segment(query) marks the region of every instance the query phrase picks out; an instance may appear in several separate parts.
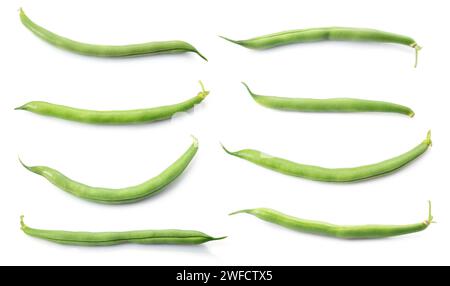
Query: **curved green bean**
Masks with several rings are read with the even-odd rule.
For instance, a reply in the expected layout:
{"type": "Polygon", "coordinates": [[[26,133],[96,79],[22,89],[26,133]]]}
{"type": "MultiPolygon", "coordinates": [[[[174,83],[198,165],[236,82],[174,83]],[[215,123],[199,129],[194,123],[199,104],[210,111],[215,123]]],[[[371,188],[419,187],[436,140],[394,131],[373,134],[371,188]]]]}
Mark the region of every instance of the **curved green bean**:
{"type": "Polygon", "coordinates": [[[287,215],[272,209],[264,208],[260,208],[243,210],[232,213],[230,215],[241,213],[245,213],[253,215],[262,220],[272,223],[297,231],[321,235],[345,239],[363,239],[382,238],[403,235],[418,232],[426,229],[433,221],[433,217],[431,213],[431,202],[429,202],[429,209],[428,218],[424,221],[419,223],[403,225],[361,225],[357,226],[337,225],[325,222],[302,219],[287,215]]]}
{"type": "Polygon", "coordinates": [[[317,181],[332,182],[350,182],[363,180],[388,174],[394,172],[417,158],[424,153],[432,143],[431,138],[431,132],[429,131],[425,140],[409,151],[405,153],[387,160],[374,164],[351,168],[327,168],[316,166],[296,163],[285,159],[271,156],[257,150],[247,149],[234,152],[229,151],[222,145],[223,149],[229,154],[251,162],[258,165],[286,175],[294,176],[317,181]]]}
{"type": "Polygon", "coordinates": [[[195,155],[198,149],[198,140],[193,136],[193,142],[190,147],[186,150],[184,154],[167,168],[158,175],[140,184],[125,188],[117,189],[94,187],[83,184],[73,180],[56,170],[46,166],[28,166],[20,161],[25,168],[32,172],[42,176],[54,185],[60,189],[80,198],[99,203],[110,204],[120,204],[131,203],[139,201],[154,195],[158,193],[177,178],[187,167],[195,155]]]}
{"type": "Polygon", "coordinates": [[[234,40],[220,36],[224,39],[233,43],[252,49],[267,49],[280,46],[297,43],[304,43],[324,41],[348,41],[371,42],[394,43],[408,46],[415,49],[415,68],[417,65],[418,57],[418,53],[421,48],[412,37],[372,29],[341,27],[324,27],[322,28],[316,28],[293,30],[270,34],[244,40],[234,40]]]}
{"type": "Polygon", "coordinates": [[[210,241],[223,239],[227,237],[212,237],[202,232],[193,230],[179,230],[175,229],[159,230],[142,230],[134,231],[112,232],[80,232],[57,230],[48,230],[31,228],[24,223],[22,215],[20,219],[21,229],[27,235],[46,240],[51,242],[68,245],[89,246],[109,246],[128,243],[135,244],[165,244],[184,245],[201,244],[210,241]]]}
{"type": "Polygon", "coordinates": [[[102,111],[81,109],[39,101],[35,101],[29,102],[19,107],[15,108],[17,110],[24,110],[39,114],[77,122],[93,124],[100,124],[119,125],[128,124],[147,123],[169,119],[174,115],[181,112],[185,112],[191,109],[197,104],[201,103],[210,92],[206,91],[201,81],[200,82],[202,90],[196,96],[182,102],[175,104],[151,108],[130,110],[124,110],[102,111]]]}
{"type": "Polygon", "coordinates": [[[167,41],[151,42],[127,45],[100,45],[84,43],[69,39],[56,34],[38,25],[28,18],[22,9],[20,9],[20,17],[22,24],[38,37],[47,42],[53,45],[66,50],[80,54],[92,56],[105,57],[120,57],[146,55],[167,54],[190,52],[195,53],[205,60],[207,60],[197,49],[187,42],[175,40],[173,41],[167,41]]]}
{"type": "Polygon", "coordinates": [[[362,99],[346,98],[313,99],[309,98],[293,98],[269,96],[258,95],[252,92],[246,83],[242,82],[254,100],[261,105],[270,108],[290,111],[313,112],[383,112],[398,113],[406,115],[410,117],[414,117],[414,112],[408,107],[393,103],[388,102],[367,100],[362,99]]]}

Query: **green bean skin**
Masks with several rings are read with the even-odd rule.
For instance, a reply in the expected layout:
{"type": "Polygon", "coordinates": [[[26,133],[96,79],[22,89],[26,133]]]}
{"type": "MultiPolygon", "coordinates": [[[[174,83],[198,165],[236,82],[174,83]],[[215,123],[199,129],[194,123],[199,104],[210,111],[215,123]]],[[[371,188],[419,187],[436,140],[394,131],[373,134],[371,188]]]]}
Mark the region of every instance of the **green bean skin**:
{"type": "Polygon", "coordinates": [[[416,53],[416,57],[415,68],[417,65],[417,61],[418,53],[421,48],[416,42],[415,40],[407,36],[391,33],[373,29],[342,27],[324,27],[322,28],[317,28],[293,30],[276,33],[253,38],[244,40],[233,40],[225,37],[221,37],[233,43],[252,49],[268,49],[280,46],[298,43],[306,43],[324,41],[347,41],[391,43],[405,45],[414,48],[416,53]]]}
{"type": "Polygon", "coordinates": [[[20,19],[24,26],[30,30],[35,35],[45,41],[57,47],[80,54],[101,57],[121,57],[145,55],[168,54],[191,52],[195,53],[206,61],[207,60],[197,49],[187,42],[181,41],[168,41],[150,42],[137,44],[116,46],[118,45],[98,45],[79,42],[58,35],[38,25],[28,18],[22,9],[20,9],[20,19]]]}
{"type": "Polygon", "coordinates": [[[212,237],[202,232],[191,230],[178,230],[174,229],[162,230],[146,230],[115,232],[80,232],[57,230],[47,230],[31,228],[24,223],[22,215],[21,217],[21,228],[24,233],[30,236],[46,240],[51,242],[68,245],[87,246],[109,246],[128,243],[137,244],[159,244],[182,245],[186,245],[201,244],[210,241],[223,239],[227,237],[212,237]]]}
{"type": "Polygon", "coordinates": [[[432,223],[433,219],[431,212],[431,202],[429,202],[429,215],[427,220],[419,223],[403,225],[377,225],[343,226],[317,221],[302,219],[287,215],[272,209],[264,208],[260,208],[243,210],[232,213],[230,215],[241,213],[245,213],[253,215],[262,220],[272,223],[297,231],[314,234],[339,238],[344,239],[369,239],[382,238],[403,235],[418,232],[424,230],[432,223]]]}
{"type": "Polygon", "coordinates": [[[81,109],[60,105],[39,101],[35,101],[29,102],[19,107],[15,108],[17,110],[23,110],[46,116],[54,117],[66,120],[91,124],[114,125],[137,124],[148,123],[170,119],[177,113],[186,112],[191,109],[197,104],[201,103],[210,92],[205,90],[203,84],[200,82],[202,89],[196,96],[182,102],[175,104],[157,107],[143,109],[127,110],[103,111],[81,109]]]}
{"type": "Polygon", "coordinates": [[[292,176],[299,177],[311,180],[327,182],[350,182],[364,180],[388,174],[394,172],[417,158],[424,153],[432,143],[431,138],[431,132],[429,131],[425,140],[409,151],[396,157],[374,164],[351,168],[336,168],[334,169],[296,163],[285,159],[274,157],[256,150],[246,149],[240,151],[232,152],[222,146],[225,151],[229,154],[251,162],[258,165],[272,170],[281,173],[292,176]]]}
{"type": "Polygon", "coordinates": [[[313,112],[379,112],[398,113],[406,115],[410,117],[414,117],[414,112],[408,107],[393,103],[388,102],[367,100],[362,99],[346,98],[313,99],[309,98],[292,98],[258,95],[252,92],[246,83],[243,82],[244,87],[245,86],[249,93],[256,102],[261,105],[269,108],[288,111],[313,112]]]}
{"type": "Polygon", "coordinates": [[[21,162],[25,168],[32,172],[42,176],[54,185],[60,189],[80,198],[99,203],[108,204],[123,204],[136,202],[154,195],[161,191],[178,177],[187,167],[195,155],[198,149],[198,140],[193,136],[193,142],[183,155],[162,172],[158,175],[138,185],[126,188],[115,189],[95,187],[89,186],[73,180],[56,170],[45,166],[28,166],[21,162]]]}

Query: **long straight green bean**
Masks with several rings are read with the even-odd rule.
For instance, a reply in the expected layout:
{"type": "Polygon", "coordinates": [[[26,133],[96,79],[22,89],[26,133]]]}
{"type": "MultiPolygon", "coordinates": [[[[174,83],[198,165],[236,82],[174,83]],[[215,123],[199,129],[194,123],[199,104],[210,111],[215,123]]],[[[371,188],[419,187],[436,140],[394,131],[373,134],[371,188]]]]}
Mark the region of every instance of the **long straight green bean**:
{"type": "Polygon", "coordinates": [[[77,108],[40,101],[35,101],[29,102],[19,107],[15,108],[17,110],[23,110],[35,113],[41,115],[53,117],[71,121],[93,124],[118,125],[146,123],[170,119],[176,114],[186,112],[191,109],[197,104],[201,103],[210,92],[206,91],[201,81],[200,82],[202,90],[195,96],[189,99],[179,103],[164,106],[140,109],[128,110],[111,110],[105,111],[81,109],[77,108]]]}
{"type": "Polygon", "coordinates": [[[55,243],[67,245],[88,246],[109,246],[121,244],[158,244],[181,245],[186,245],[201,244],[210,241],[223,239],[227,237],[212,237],[202,232],[193,230],[180,230],[176,229],[156,230],[141,230],[133,231],[111,232],[85,232],[75,231],[53,230],[38,229],[32,228],[26,225],[23,220],[23,216],[21,216],[21,228],[24,233],[30,236],[46,240],[55,243]]]}
{"type": "Polygon", "coordinates": [[[403,225],[359,225],[355,226],[341,225],[337,225],[325,222],[316,221],[303,219],[290,216],[272,209],[265,208],[247,209],[231,213],[230,215],[245,213],[253,215],[262,220],[272,223],[297,231],[345,239],[365,239],[382,238],[403,235],[417,232],[425,230],[433,221],[433,217],[431,211],[431,202],[429,202],[429,211],[427,219],[419,223],[403,225]]]}
{"type": "Polygon", "coordinates": [[[406,36],[378,30],[363,28],[339,27],[323,27],[317,28],[292,30],[275,33],[261,36],[244,40],[233,40],[229,38],[221,36],[224,39],[233,43],[252,49],[268,49],[280,46],[298,43],[306,43],[324,41],[341,41],[372,42],[391,43],[405,45],[415,49],[415,67],[417,66],[418,58],[418,53],[421,48],[413,38],[406,36]]]}
{"type": "Polygon", "coordinates": [[[399,113],[411,117],[415,116],[413,110],[408,107],[390,102],[367,100],[363,99],[347,98],[333,98],[323,99],[301,98],[293,98],[270,96],[259,95],[252,92],[247,84],[243,83],[246,88],[254,100],[261,105],[269,108],[287,111],[314,112],[378,112],[399,113]]]}

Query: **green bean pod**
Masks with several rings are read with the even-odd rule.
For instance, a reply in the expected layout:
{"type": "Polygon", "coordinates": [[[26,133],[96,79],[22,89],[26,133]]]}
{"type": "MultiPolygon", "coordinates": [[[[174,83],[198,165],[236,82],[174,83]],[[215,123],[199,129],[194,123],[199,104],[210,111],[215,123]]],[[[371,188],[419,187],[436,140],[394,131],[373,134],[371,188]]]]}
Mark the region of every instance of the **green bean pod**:
{"type": "Polygon", "coordinates": [[[126,188],[116,189],[96,187],[89,186],[73,180],[56,170],[46,166],[28,166],[21,162],[25,168],[32,172],[42,176],[54,185],[60,189],[80,198],[99,203],[108,204],[123,204],[136,202],[157,194],[178,177],[187,167],[195,155],[198,149],[198,140],[193,136],[193,142],[181,157],[158,175],[140,184],[126,188]]]}
{"type": "Polygon", "coordinates": [[[280,32],[243,40],[234,40],[220,36],[224,39],[233,43],[252,49],[268,49],[289,44],[317,42],[322,41],[347,41],[391,43],[405,45],[415,49],[415,68],[417,65],[418,53],[421,48],[412,37],[372,29],[341,27],[324,27],[322,28],[316,28],[292,30],[280,32]]]}
{"type": "Polygon", "coordinates": [[[173,41],[163,41],[126,45],[100,45],[84,43],[69,39],[56,34],[38,25],[28,18],[22,9],[20,9],[20,19],[24,26],[30,30],[35,35],[45,41],[57,47],[80,54],[101,57],[121,57],[147,55],[165,54],[169,54],[191,52],[195,53],[205,60],[207,60],[196,48],[187,42],[175,40],[173,41]]]}
{"type": "Polygon", "coordinates": [[[21,230],[27,235],[60,244],[83,246],[109,246],[128,243],[133,244],[158,244],[181,245],[188,245],[201,244],[210,241],[223,239],[227,237],[212,237],[202,232],[193,230],[179,230],[175,229],[159,230],[142,230],[134,231],[112,232],[80,232],[57,230],[48,230],[31,228],[24,223],[22,215],[21,217],[21,230]]]}
{"type": "Polygon", "coordinates": [[[299,177],[311,180],[327,182],[350,182],[364,180],[388,174],[393,172],[403,167],[424,153],[432,143],[431,138],[431,132],[429,131],[425,140],[409,151],[405,153],[387,160],[374,164],[351,168],[327,168],[316,166],[296,163],[285,159],[271,156],[257,150],[245,149],[240,151],[232,152],[222,146],[225,151],[229,154],[251,162],[255,164],[272,170],[281,173],[292,176],[299,177]]]}
{"type": "Polygon", "coordinates": [[[415,112],[408,107],[393,103],[381,101],[366,100],[362,99],[346,98],[313,99],[309,98],[293,98],[270,96],[257,95],[251,91],[247,84],[243,82],[244,85],[254,100],[261,105],[269,108],[288,111],[313,112],[379,112],[398,113],[413,117],[415,112]]]}
{"type": "Polygon", "coordinates": [[[46,116],[54,117],[66,120],[92,124],[119,125],[131,124],[146,123],[170,119],[173,116],[178,113],[186,112],[191,109],[197,104],[201,103],[210,92],[206,91],[201,81],[200,82],[202,89],[196,96],[182,102],[175,104],[157,107],[143,109],[125,110],[100,111],[96,110],[89,110],[76,108],[39,101],[35,101],[29,102],[19,107],[15,108],[17,110],[23,110],[46,116]]]}
{"type": "Polygon", "coordinates": [[[344,239],[369,239],[382,238],[403,235],[418,232],[424,230],[434,221],[431,212],[431,202],[429,202],[429,211],[428,218],[424,221],[419,223],[403,225],[360,225],[356,226],[338,225],[324,222],[302,219],[287,215],[272,209],[264,208],[260,208],[243,210],[231,213],[230,215],[241,213],[245,213],[253,215],[262,220],[272,223],[297,231],[314,234],[339,238],[344,239]]]}

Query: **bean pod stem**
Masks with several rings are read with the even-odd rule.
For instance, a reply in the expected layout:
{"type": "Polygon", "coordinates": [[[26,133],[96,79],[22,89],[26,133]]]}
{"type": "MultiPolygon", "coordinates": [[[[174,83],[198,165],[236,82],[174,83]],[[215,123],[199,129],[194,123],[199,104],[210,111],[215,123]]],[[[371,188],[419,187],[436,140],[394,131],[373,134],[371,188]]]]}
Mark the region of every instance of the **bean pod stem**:
{"type": "Polygon", "coordinates": [[[374,164],[350,168],[326,168],[317,166],[302,164],[269,155],[257,150],[247,149],[234,152],[229,151],[222,145],[225,152],[231,155],[251,162],[255,164],[272,170],[281,173],[288,175],[317,181],[330,182],[350,182],[364,180],[389,174],[401,168],[414,160],[427,151],[432,144],[431,137],[431,132],[429,131],[425,140],[409,151],[405,153],[387,160],[374,164]]]}
{"type": "Polygon", "coordinates": [[[293,98],[259,95],[252,92],[246,83],[242,82],[245,87],[254,100],[261,105],[270,108],[288,111],[313,112],[382,112],[399,113],[411,117],[415,116],[413,110],[408,107],[390,102],[367,100],[363,99],[345,98],[312,99],[310,98],[293,98]]]}
{"type": "Polygon", "coordinates": [[[201,54],[196,48],[187,42],[175,40],[173,41],[167,41],[151,42],[127,45],[99,45],[79,42],[63,37],[48,30],[38,25],[28,18],[23,9],[20,9],[20,19],[24,26],[41,39],[57,47],[80,54],[101,57],[121,57],[147,55],[168,54],[191,52],[195,53],[206,61],[207,61],[206,57],[201,54]]]}
{"type": "Polygon", "coordinates": [[[27,166],[21,161],[22,165],[28,170],[42,176],[54,185],[60,189],[80,198],[98,203],[109,204],[123,204],[136,202],[145,199],[158,193],[182,174],[196,154],[198,149],[198,140],[193,136],[193,142],[183,155],[157,176],[154,177],[140,184],[130,187],[118,189],[114,189],[89,186],[73,180],[56,170],[46,166],[27,166]]]}
{"type": "Polygon", "coordinates": [[[212,237],[202,232],[193,230],[180,230],[176,229],[158,230],[145,230],[114,232],[87,232],[56,230],[35,229],[28,226],[24,223],[23,216],[20,219],[21,226],[21,230],[26,234],[30,236],[46,240],[55,243],[67,245],[88,246],[109,246],[128,243],[131,244],[158,244],[181,245],[188,245],[201,244],[209,241],[220,240],[227,237],[212,237]]]}
{"type": "Polygon", "coordinates": [[[429,205],[428,218],[424,221],[419,223],[404,225],[360,225],[356,226],[338,225],[325,222],[309,220],[293,217],[269,208],[259,208],[242,210],[229,214],[232,215],[241,213],[245,213],[253,215],[262,220],[282,226],[296,231],[345,239],[367,239],[382,238],[403,235],[421,231],[426,229],[433,221],[433,217],[431,211],[431,203],[429,200],[429,205]]]}
{"type": "Polygon", "coordinates": [[[322,28],[318,28],[302,29],[285,31],[243,40],[233,40],[227,37],[219,36],[222,38],[233,43],[252,49],[268,49],[280,46],[298,43],[306,43],[324,41],[347,41],[391,43],[405,45],[415,49],[415,62],[414,67],[417,67],[418,59],[418,53],[421,48],[412,37],[372,29],[343,27],[324,27],[322,28]]]}
{"type": "Polygon", "coordinates": [[[176,114],[186,112],[191,109],[196,105],[201,103],[208,95],[209,91],[205,90],[203,83],[199,80],[202,90],[195,96],[182,102],[175,104],[151,108],[128,110],[113,110],[105,111],[81,109],[77,108],[40,101],[35,101],[29,102],[19,107],[14,110],[23,110],[46,116],[84,123],[93,124],[118,125],[150,123],[152,122],[170,119],[176,114]]]}

